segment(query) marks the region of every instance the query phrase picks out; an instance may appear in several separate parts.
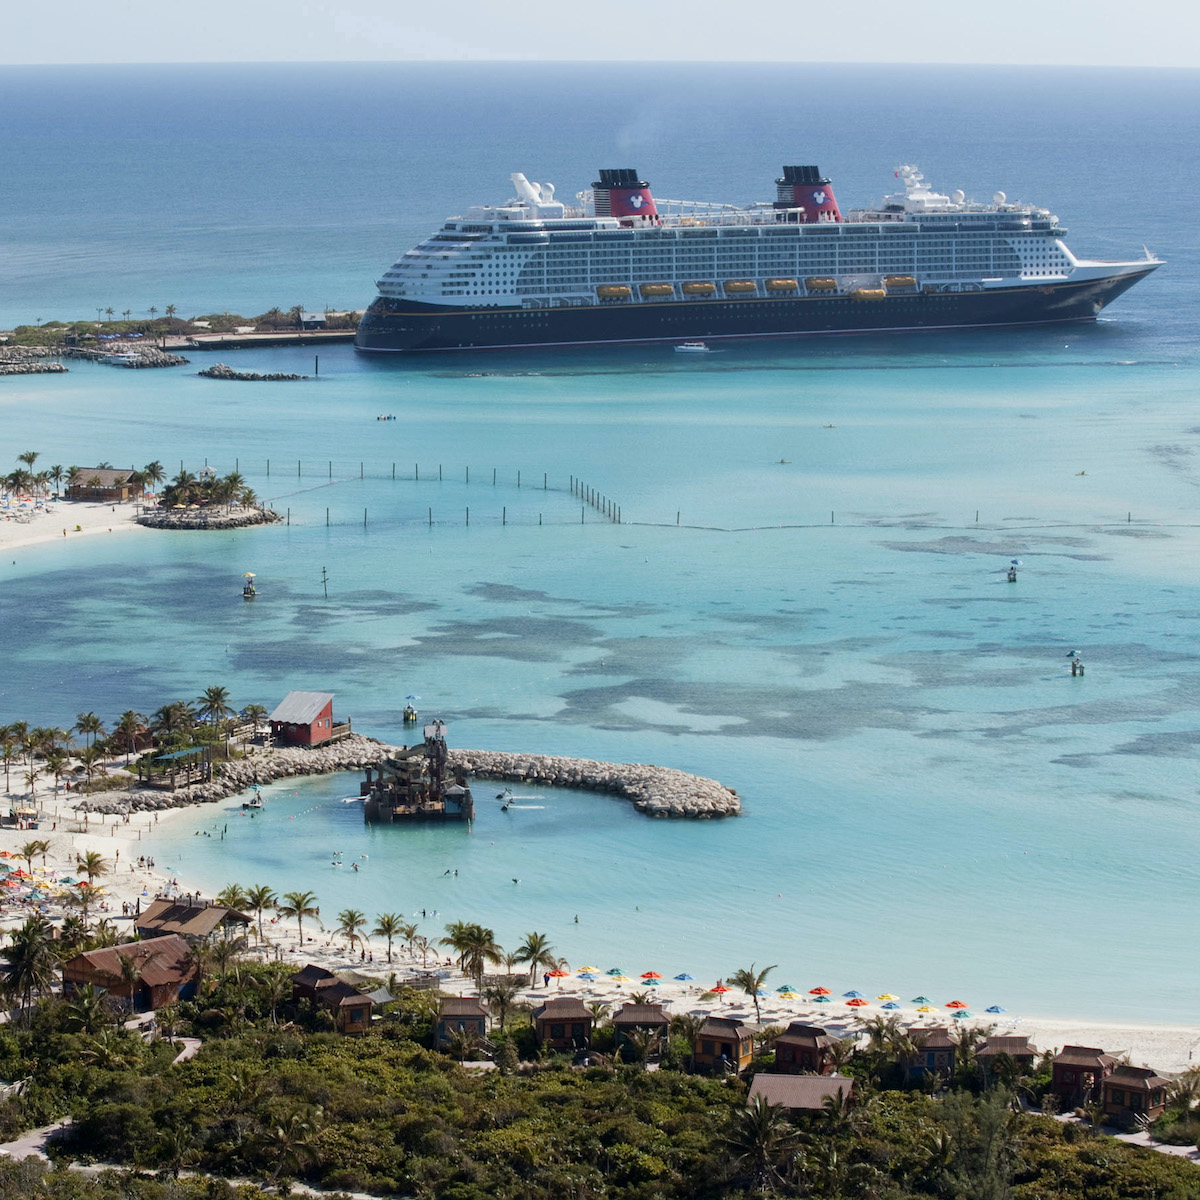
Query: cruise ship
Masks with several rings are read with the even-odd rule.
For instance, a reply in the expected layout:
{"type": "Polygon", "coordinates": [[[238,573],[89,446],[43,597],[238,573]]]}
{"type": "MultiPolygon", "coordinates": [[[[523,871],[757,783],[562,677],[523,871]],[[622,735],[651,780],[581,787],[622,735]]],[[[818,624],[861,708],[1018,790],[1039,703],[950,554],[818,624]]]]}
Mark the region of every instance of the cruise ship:
{"type": "Polygon", "coordinates": [[[361,319],[354,344],[362,351],[402,352],[700,340],[1037,324],[1088,320],[1161,264],[1147,250],[1143,259],[1116,262],[1078,259],[1062,241],[1066,232],[1051,212],[995,194],[987,204],[935,192],[913,165],[895,171],[896,189],[875,208],[841,212],[830,181],[814,165],[786,166],[775,184],[775,200],[747,206],[656,199],[633,168],[604,169],[573,206],[556,200],[553,186],[512,174],[516,195],[503,205],[469,208],[407,252],[377,281],[378,294],[361,319]]]}

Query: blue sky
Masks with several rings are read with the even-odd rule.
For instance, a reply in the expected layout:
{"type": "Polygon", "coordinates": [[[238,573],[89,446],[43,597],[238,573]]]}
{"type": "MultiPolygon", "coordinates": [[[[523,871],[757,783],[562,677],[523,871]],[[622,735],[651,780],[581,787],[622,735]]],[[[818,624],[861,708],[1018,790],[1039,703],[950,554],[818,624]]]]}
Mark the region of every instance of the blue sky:
{"type": "Polygon", "coordinates": [[[776,0],[741,5],[703,0],[609,0],[599,3],[554,4],[527,0],[457,0],[449,5],[406,0],[207,0],[200,6],[167,5],[158,0],[120,0],[107,5],[91,0],[57,0],[47,9],[15,4],[4,17],[0,64],[174,62],[479,60],[900,62],[1100,65],[1190,68],[1200,66],[1200,5],[1182,0],[1042,0],[1035,4],[982,4],[959,0],[852,0],[848,3],[776,0]]]}

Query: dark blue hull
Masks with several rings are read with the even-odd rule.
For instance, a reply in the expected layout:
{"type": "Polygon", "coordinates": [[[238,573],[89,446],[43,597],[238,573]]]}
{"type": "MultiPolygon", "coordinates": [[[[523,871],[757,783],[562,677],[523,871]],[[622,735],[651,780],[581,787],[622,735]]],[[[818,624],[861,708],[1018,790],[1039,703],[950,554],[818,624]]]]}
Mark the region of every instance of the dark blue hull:
{"type": "Polygon", "coordinates": [[[766,337],[1041,324],[1094,319],[1104,307],[1152,271],[1157,264],[1148,264],[1145,270],[1086,281],[968,291],[911,292],[870,299],[835,296],[759,297],[659,303],[621,302],[557,308],[450,308],[378,297],[363,315],[354,343],[360,351],[405,352],[766,337]]]}

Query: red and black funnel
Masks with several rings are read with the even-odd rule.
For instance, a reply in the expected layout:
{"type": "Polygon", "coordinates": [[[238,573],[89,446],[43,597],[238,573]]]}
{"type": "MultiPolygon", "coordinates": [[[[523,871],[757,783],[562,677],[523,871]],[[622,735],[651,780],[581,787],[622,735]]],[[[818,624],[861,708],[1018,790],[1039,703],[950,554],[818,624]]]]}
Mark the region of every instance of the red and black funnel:
{"type": "Polygon", "coordinates": [[[633,168],[599,169],[600,179],[593,184],[595,215],[599,217],[611,216],[626,220],[630,219],[657,220],[657,210],[647,182],[638,178],[638,172],[633,168]]]}
{"type": "Polygon", "coordinates": [[[776,209],[802,209],[796,219],[801,223],[840,222],[842,217],[829,179],[822,176],[817,166],[813,165],[783,166],[783,176],[776,180],[777,192],[776,209]]]}

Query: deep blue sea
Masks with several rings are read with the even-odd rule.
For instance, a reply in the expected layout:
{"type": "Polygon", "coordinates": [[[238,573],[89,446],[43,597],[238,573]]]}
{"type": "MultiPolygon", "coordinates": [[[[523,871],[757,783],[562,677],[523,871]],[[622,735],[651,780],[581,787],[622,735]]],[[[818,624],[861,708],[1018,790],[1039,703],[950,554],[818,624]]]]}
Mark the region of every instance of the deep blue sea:
{"type": "MultiPolygon", "coordinates": [[[[476,829],[364,829],[346,776],[275,788],[263,819],[204,808],[159,834],[157,858],[206,891],[231,880],[316,889],[322,907],[422,912],[427,935],[457,917],[489,922],[506,945],[538,928],[572,959],[712,978],[755,960],[802,984],[943,995],[1044,1014],[1196,1020],[1200,729],[1197,310],[1200,75],[1190,72],[775,66],[419,65],[0,69],[0,324],[175,305],[181,314],[367,304],[380,270],[450,213],[507,198],[515,169],[573,195],[603,166],[635,166],[661,196],[736,201],[770,199],[781,164],[816,162],[831,176],[843,209],[878,201],[900,162],[916,162],[938,189],[1028,199],[1057,211],[1081,257],[1160,255],[1167,264],[1088,327],[734,345],[697,361],[648,348],[378,361],[327,347],[316,380],[279,386],[223,384],[181,370],[132,373],[74,362],[67,376],[0,379],[0,463],[35,448],[47,463],[144,462],[237,468],[292,521],[285,527],[212,535],[126,534],[27,548],[0,564],[0,719],[65,724],[88,708],[110,717],[224,683],[238,703],[274,704],[289,688],[328,689],[360,730],[398,741],[405,695],[449,722],[451,743],[660,763],[717,777],[741,792],[745,817],[726,823],[650,822],[612,798],[546,792],[541,807],[502,814],[483,786],[476,829]],[[576,475],[622,505],[624,525],[583,514],[567,488],[576,475]],[[249,606],[239,597],[242,571],[256,570],[262,594],[249,606]],[[333,847],[364,863],[356,875],[329,866],[333,847]],[[1088,675],[1069,676],[1067,650],[1082,650],[1088,675]],[[1012,556],[1025,564],[1015,586],[1002,577],[1012,556]],[[192,834],[228,822],[225,842],[192,834]]],[[[235,353],[239,368],[309,371],[310,352],[235,353]]]]}

